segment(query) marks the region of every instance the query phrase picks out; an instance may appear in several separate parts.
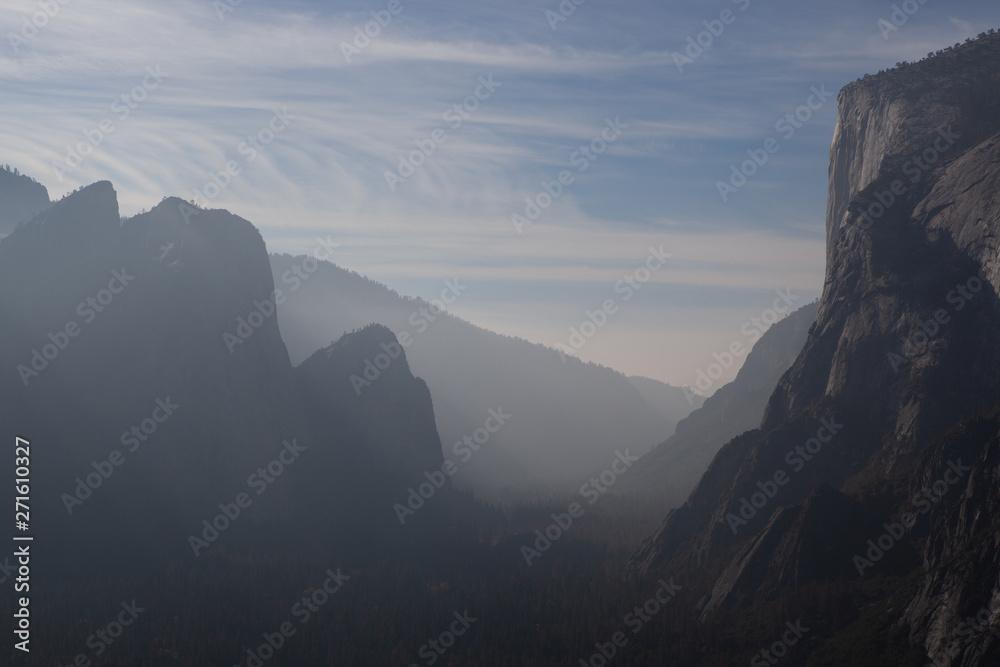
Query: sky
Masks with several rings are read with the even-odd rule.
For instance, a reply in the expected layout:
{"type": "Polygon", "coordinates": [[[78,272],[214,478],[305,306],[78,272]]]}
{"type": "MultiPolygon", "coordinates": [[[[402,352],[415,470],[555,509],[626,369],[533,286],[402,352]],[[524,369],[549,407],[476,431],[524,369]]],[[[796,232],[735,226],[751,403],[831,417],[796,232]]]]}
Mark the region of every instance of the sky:
{"type": "Polygon", "coordinates": [[[0,0],[0,159],[43,183],[53,200],[99,179],[113,182],[124,215],[133,215],[172,195],[232,211],[256,224],[272,252],[311,253],[321,237],[339,244],[333,261],[408,295],[434,299],[451,279],[466,287],[448,311],[489,329],[570,351],[580,358],[677,385],[693,385],[714,362],[727,367],[703,392],[710,393],[733,376],[743,360],[724,354],[777,305],[803,306],[822,294],[828,152],[837,117],[836,91],[852,81],[1000,26],[1000,6],[991,0],[940,0],[808,2],[745,0],[694,2],[581,0],[293,2],[250,0],[87,0],[0,0]]]}

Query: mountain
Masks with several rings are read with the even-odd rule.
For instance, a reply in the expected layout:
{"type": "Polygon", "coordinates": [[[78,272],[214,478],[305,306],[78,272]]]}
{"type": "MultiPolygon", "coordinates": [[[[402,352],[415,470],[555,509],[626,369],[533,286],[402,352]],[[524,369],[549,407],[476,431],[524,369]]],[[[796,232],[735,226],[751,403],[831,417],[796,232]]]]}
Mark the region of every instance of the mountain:
{"type": "Polygon", "coordinates": [[[740,434],[759,425],[770,396],[781,377],[794,363],[805,342],[807,334],[815,319],[818,306],[816,301],[795,311],[769,328],[754,345],[734,381],[720,388],[698,408],[679,423],[674,434],[641,459],[636,470],[623,484],[622,490],[660,498],[671,508],[683,503],[722,446],[740,434]]]}
{"type": "MultiPolygon", "coordinates": [[[[580,482],[612,462],[618,449],[630,448],[635,456],[643,453],[672,433],[677,422],[694,408],[684,399],[683,390],[650,381],[634,381],[611,369],[562,356],[553,349],[488,331],[439,310],[422,300],[402,297],[379,284],[322,260],[271,254],[274,283],[287,294],[277,317],[293,363],[298,363],[343,334],[379,322],[397,334],[415,373],[425,380],[434,399],[434,411],[446,458],[457,464],[456,484],[474,489],[478,495],[507,497],[511,494],[546,495],[579,488],[580,482]],[[487,436],[484,426],[492,410],[511,415],[509,421],[487,436]],[[471,452],[466,439],[476,436],[481,440],[471,452]]],[[[377,386],[379,369],[362,363],[343,369],[339,385],[362,395],[377,386]]],[[[444,281],[444,298],[458,300],[466,287],[459,279],[444,281]]]]}
{"type": "Polygon", "coordinates": [[[691,595],[704,622],[737,611],[744,617],[772,603],[810,610],[809,626],[824,644],[811,664],[923,664],[929,657],[962,666],[996,664],[998,648],[981,620],[995,618],[1000,591],[1000,529],[996,522],[1000,400],[1000,303],[1000,36],[986,33],[973,42],[846,86],[838,96],[838,120],[831,149],[826,279],[815,322],[796,361],[777,384],[759,427],[726,443],[685,504],[672,512],[633,558],[630,571],[635,577],[685,573],[706,587],[691,595]],[[822,603],[831,597],[852,600],[846,608],[822,603]],[[964,618],[984,610],[976,631],[964,618]],[[803,588],[810,590],[811,608],[795,596],[803,588]]]}
{"type": "MultiPolygon", "coordinates": [[[[389,330],[376,328],[347,335],[293,370],[274,315],[282,300],[275,292],[264,241],[250,222],[224,211],[197,211],[178,199],[166,199],[151,211],[120,223],[116,193],[110,183],[100,182],[67,196],[0,242],[0,313],[5,333],[0,360],[5,371],[0,379],[0,429],[33,442],[32,489],[34,526],[51,537],[51,554],[62,544],[83,562],[93,559],[128,560],[139,550],[147,557],[196,551],[188,536],[202,536],[219,512],[240,513],[234,504],[243,493],[252,501],[224,537],[229,546],[246,540],[267,545],[270,540],[258,525],[279,520],[288,532],[315,541],[316,524],[395,527],[392,503],[427,470],[442,467],[440,444],[427,385],[411,375],[403,351],[377,387],[362,397],[341,390],[333,381],[339,369],[355,366],[384,345],[400,347],[389,330]]],[[[3,473],[13,475],[12,458],[3,462],[3,473]]],[[[340,539],[323,530],[324,540],[340,539]]]]}
{"type": "Polygon", "coordinates": [[[30,219],[50,205],[50,201],[47,189],[36,181],[3,164],[0,168],[0,202],[4,202],[0,209],[0,237],[10,232],[18,225],[30,219]]]}

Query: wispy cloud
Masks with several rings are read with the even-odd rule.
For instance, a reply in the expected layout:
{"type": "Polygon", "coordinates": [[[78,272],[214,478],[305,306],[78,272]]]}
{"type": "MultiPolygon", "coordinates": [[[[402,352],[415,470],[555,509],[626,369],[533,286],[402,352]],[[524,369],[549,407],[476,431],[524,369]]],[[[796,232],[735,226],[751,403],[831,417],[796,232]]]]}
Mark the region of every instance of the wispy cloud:
{"type": "MultiPolygon", "coordinates": [[[[827,155],[835,114],[833,103],[816,116],[732,202],[721,202],[714,187],[735,159],[774,132],[775,119],[802,102],[810,85],[825,83],[831,89],[902,59],[913,59],[986,28],[992,12],[966,0],[939,11],[929,4],[893,41],[884,41],[875,24],[884,8],[853,0],[846,6],[756,2],[695,64],[679,74],[671,56],[719,10],[694,2],[586,3],[554,32],[545,18],[546,3],[522,0],[496,5],[429,0],[409,4],[349,63],[342,49],[380,3],[244,2],[220,20],[210,2],[195,0],[118,2],[71,0],[15,53],[8,39],[0,43],[0,158],[41,180],[55,197],[101,178],[115,182],[126,215],[154,205],[166,194],[190,198],[232,159],[241,165],[240,173],[209,205],[231,209],[260,226],[273,249],[305,252],[318,231],[343,237],[342,263],[408,292],[418,292],[434,277],[465,271],[491,290],[514,294],[524,282],[565,286],[544,291],[553,302],[574,303],[592,286],[608,281],[643,243],[674,244],[677,266],[657,277],[663,289],[704,287],[722,304],[725,291],[821,286],[827,155]],[[628,123],[628,130],[522,236],[515,233],[509,217],[563,169],[570,169],[573,153],[597,138],[608,117],[628,123]],[[405,183],[391,191],[384,176],[436,129],[447,131],[447,139],[405,183]],[[239,144],[265,127],[275,108],[287,108],[295,120],[250,162],[239,151],[239,144]],[[115,116],[111,104],[141,82],[147,66],[160,66],[168,78],[125,118],[115,116]],[[456,130],[444,113],[474,93],[479,77],[492,75],[502,85],[456,130]],[[116,128],[69,174],[54,169],[103,119],[111,117],[116,128]]],[[[39,6],[31,0],[3,0],[0,34],[17,33],[39,6]]],[[[486,303],[470,293],[466,307],[472,312],[486,303]]]]}

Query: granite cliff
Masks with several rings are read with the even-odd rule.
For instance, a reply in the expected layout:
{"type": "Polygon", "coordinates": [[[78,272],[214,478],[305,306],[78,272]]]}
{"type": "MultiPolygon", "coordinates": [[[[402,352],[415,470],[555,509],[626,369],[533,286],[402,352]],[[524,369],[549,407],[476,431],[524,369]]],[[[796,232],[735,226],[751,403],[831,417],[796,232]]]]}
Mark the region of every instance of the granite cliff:
{"type": "MultiPolygon", "coordinates": [[[[632,559],[631,575],[639,577],[670,572],[705,585],[695,607],[703,621],[732,608],[758,608],[805,585],[869,596],[872,572],[887,579],[879,594],[898,603],[859,623],[905,635],[905,647],[959,666],[995,664],[996,644],[991,631],[963,632],[962,617],[981,608],[989,621],[1000,607],[1000,535],[993,510],[999,501],[997,460],[1000,390],[1000,305],[996,299],[1000,273],[1000,36],[991,34],[926,59],[856,81],[841,90],[830,164],[826,279],[815,322],[796,361],[777,384],[758,428],[726,442],[685,504],[670,514],[632,559]]],[[[849,622],[821,617],[812,620],[826,636],[827,665],[853,652],[849,622]]]]}

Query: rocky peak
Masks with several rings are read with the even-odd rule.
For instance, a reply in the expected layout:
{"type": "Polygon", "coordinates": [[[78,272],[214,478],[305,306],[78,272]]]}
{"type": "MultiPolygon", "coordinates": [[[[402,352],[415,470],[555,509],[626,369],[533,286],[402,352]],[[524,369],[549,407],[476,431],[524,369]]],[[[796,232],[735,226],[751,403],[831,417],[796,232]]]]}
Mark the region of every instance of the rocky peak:
{"type": "Polygon", "coordinates": [[[380,481],[385,485],[417,478],[425,471],[440,469],[444,458],[434,418],[430,392],[423,380],[412,376],[403,348],[392,331],[383,325],[373,324],[360,330],[346,334],[328,347],[318,351],[296,368],[296,375],[301,388],[310,396],[311,412],[322,433],[336,433],[344,458],[364,460],[392,473],[380,481]]]}

